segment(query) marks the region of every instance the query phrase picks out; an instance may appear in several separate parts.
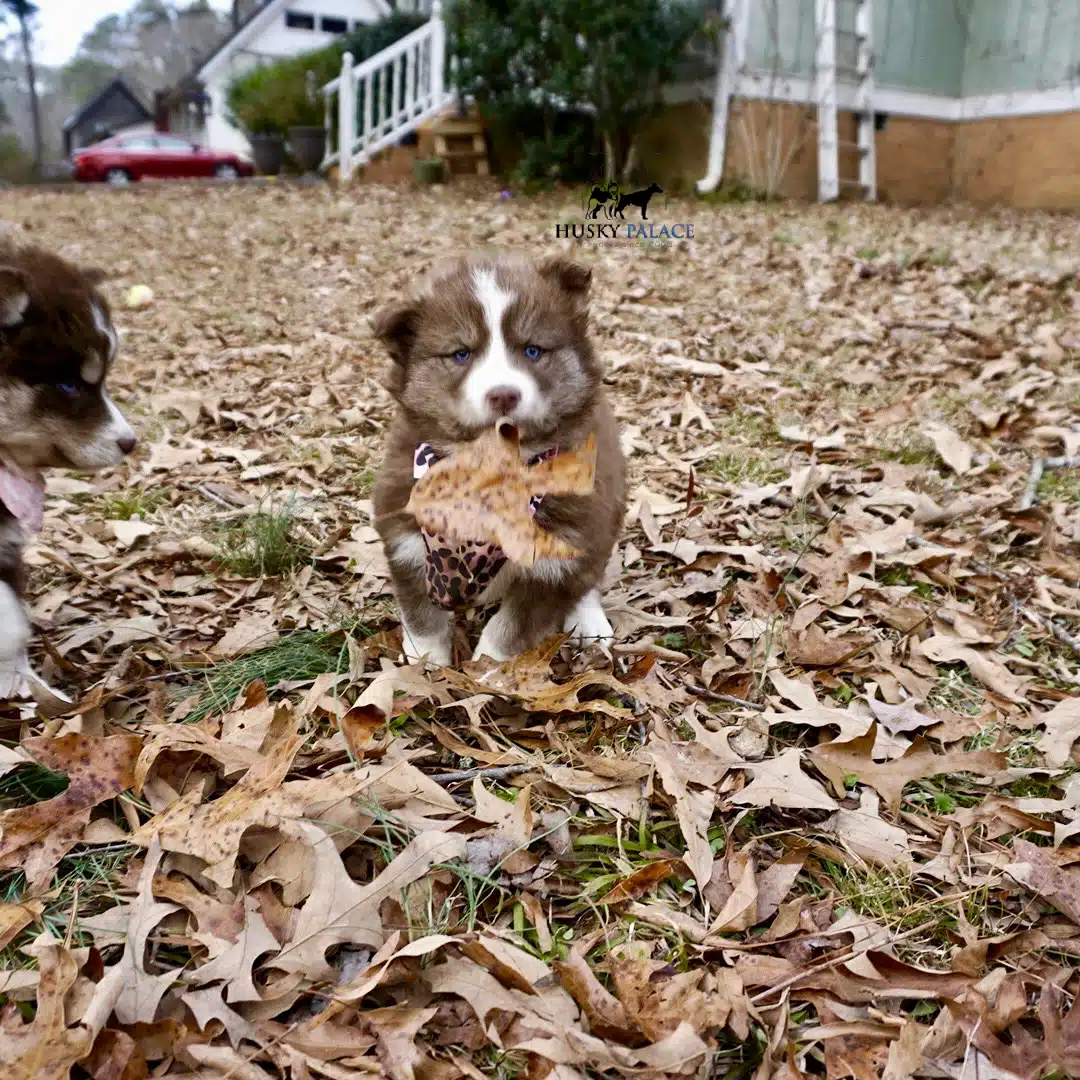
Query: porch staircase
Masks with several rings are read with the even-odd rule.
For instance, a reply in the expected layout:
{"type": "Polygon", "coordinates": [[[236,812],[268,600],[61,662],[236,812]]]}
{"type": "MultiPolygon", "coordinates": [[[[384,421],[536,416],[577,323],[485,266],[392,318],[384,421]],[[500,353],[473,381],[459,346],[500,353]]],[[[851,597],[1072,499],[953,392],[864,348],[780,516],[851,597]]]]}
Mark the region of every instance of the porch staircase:
{"type": "Polygon", "coordinates": [[[323,87],[328,150],[322,168],[336,170],[339,182],[349,183],[358,169],[370,166],[377,176],[381,170],[400,175],[401,167],[430,146],[451,172],[462,171],[462,163],[471,163],[474,173],[487,175],[487,155],[482,123],[476,115],[457,116],[454,94],[447,87],[446,33],[441,0],[432,0],[428,22],[358,65],[349,53],[344,54],[341,74],[323,87]],[[398,146],[404,138],[415,131],[420,136],[416,151],[398,146]],[[458,145],[464,136],[469,145],[458,145]]]}

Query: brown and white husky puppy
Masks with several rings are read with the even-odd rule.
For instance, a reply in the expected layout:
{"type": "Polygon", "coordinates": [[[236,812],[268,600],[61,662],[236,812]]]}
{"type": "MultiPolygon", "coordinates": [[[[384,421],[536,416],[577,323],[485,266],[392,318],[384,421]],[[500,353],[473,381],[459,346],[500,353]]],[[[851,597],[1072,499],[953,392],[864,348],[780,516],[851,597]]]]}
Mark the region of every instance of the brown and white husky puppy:
{"type": "Polygon", "coordinates": [[[611,643],[612,629],[600,603],[599,586],[625,513],[625,468],[616,422],[601,385],[602,372],[589,336],[588,296],[592,270],[560,254],[537,261],[520,256],[475,254],[440,263],[407,297],[386,307],[377,315],[374,329],[393,359],[387,383],[398,405],[373,496],[378,530],[384,542],[400,613],[405,655],[443,665],[451,663],[452,608],[501,602],[484,629],[474,654],[503,661],[560,631],[571,632],[577,640],[611,643]],[[537,522],[582,552],[572,560],[543,559],[527,569],[507,562],[493,546],[470,558],[468,587],[446,596],[445,560],[455,569],[461,560],[438,538],[426,536],[405,508],[413,483],[430,462],[451,453],[453,444],[470,441],[505,416],[518,427],[523,458],[536,460],[583,444],[591,431],[598,442],[595,490],[587,496],[547,496],[533,502],[537,522]]]}

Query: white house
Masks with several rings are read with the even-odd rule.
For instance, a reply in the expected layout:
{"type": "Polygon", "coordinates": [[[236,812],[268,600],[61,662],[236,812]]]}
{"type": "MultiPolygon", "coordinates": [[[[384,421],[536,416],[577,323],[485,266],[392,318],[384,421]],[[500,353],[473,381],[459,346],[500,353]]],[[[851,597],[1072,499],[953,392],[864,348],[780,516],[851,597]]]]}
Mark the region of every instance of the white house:
{"type": "Polygon", "coordinates": [[[390,14],[392,9],[387,0],[265,0],[207,57],[191,73],[169,98],[170,129],[212,149],[230,151],[247,155],[251,151],[246,136],[229,122],[225,103],[227,87],[234,78],[256,66],[327,46],[337,37],[361,25],[374,23],[390,14]]]}

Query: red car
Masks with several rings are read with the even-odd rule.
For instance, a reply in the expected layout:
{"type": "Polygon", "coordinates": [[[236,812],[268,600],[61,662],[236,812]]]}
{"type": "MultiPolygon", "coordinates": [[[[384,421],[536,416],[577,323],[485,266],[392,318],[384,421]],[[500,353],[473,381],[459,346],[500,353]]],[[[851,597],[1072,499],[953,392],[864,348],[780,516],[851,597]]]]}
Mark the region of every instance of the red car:
{"type": "Polygon", "coordinates": [[[209,150],[180,137],[164,134],[133,134],[113,136],[91,146],[75,151],[72,156],[75,179],[86,182],[104,182],[121,187],[135,180],[210,177],[229,179],[254,175],[254,168],[250,162],[232,153],[209,150]]]}

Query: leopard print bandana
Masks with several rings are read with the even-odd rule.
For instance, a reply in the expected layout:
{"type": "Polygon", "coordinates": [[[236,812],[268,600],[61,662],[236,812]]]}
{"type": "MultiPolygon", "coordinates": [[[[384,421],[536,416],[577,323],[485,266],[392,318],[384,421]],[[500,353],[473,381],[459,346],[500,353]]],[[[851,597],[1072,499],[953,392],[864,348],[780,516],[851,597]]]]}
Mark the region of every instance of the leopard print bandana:
{"type": "MultiPolygon", "coordinates": [[[[441,535],[421,530],[427,553],[425,563],[425,583],[429,598],[438,606],[445,609],[465,608],[474,605],[508,560],[497,544],[481,541],[454,542],[441,535]]],[[[430,444],[420,443],[414,455],[413,470],[414,480],[423,476],[440,457],[430,444]]],[[[558,447],[552,447],[533,456],[526,464],[534,465],[558,454],[558,447]]],[[[530,500],[530,511],[535,516],[544,496],[535,495],[530,500]]]]}

